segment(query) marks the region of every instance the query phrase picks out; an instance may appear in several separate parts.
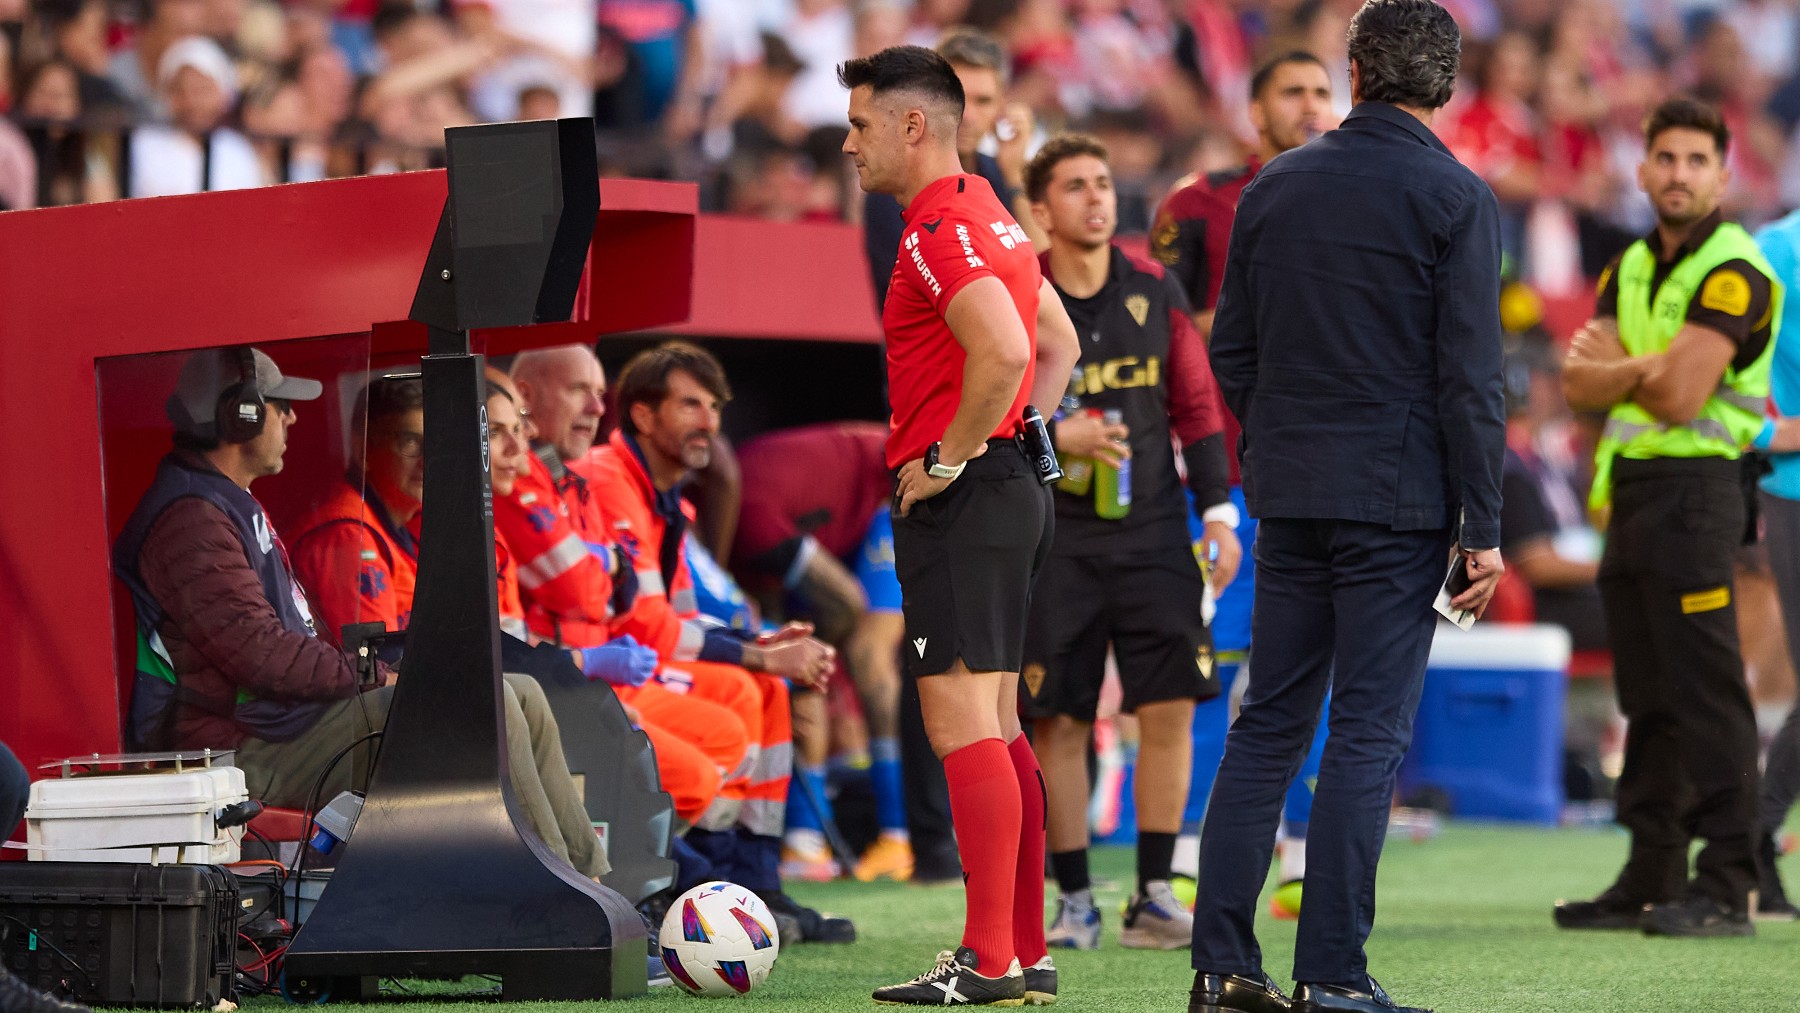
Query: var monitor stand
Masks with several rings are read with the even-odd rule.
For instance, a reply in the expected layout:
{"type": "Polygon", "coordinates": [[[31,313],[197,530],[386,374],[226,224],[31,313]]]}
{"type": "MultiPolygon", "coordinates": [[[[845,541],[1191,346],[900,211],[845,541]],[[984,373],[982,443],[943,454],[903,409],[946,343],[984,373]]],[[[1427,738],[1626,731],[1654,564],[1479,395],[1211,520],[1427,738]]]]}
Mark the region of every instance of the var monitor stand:
{"type": "Polygon", "coordinates": [[[646,929],[630,902],[555,857],[524,821],[507,773],[482,357],[470,353],[469,330],[569,320],[599,205],[592,121],[583,119],[454,128],[446,133],[450,192],[410,316],[428,325],[430,353],[422,358],[426,402],[425,501],[417,593],[400,674],[366,802],[325,893],[287,950],[284,975],[289,997],[305,1000],[374,998],[380,978],[499,976],[504,1000],[622,998],[646,988],[646,929]]]}

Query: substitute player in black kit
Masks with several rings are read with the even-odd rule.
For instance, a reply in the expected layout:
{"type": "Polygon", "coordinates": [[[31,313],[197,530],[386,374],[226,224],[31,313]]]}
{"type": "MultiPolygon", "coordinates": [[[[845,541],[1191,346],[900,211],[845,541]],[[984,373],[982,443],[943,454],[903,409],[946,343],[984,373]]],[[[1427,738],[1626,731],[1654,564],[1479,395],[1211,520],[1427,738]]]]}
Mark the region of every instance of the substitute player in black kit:
{"type": "Polygon", "coordinates": [[[1116,225],[1116,200],[1105,147],[1088,135],[1068,134],[1047,141],[1029,165],[1025,177],[1033,214],[1052,242],[1039,261],[1076,325],[1083,355],[1074,392],[1082,404],[1053,430],[1057,446],[1068,458],[1131,459],[1130,510],[1116,520],[1100,516],[1095,491],[1061,490],[1054,496],[1057,536],[1035,592],[1023,676],[1050,803],[1048,845],[1061,896],[1047,939],[1052,946],[1091,949],[1100,941],[1100,918],[1089,891],[1086,756],[1110,645],[1124,689],[1123,710],[1139,718],[1141,745],[1135,783],[1138,818],[1138,888],[1128,904],[1119,942],[1129,948],[1180,949],[1190,944],[1193,919],[1170,892],[1171,862],[1190,783],[1194,702],[1218,694],[1203,609],[1206,583],[1189,544],[1187,511],[1171,437],[1180,440],[1187,481],[1206,524],[1205,537],[1221,564],[1216,577],[1229,584],[1240,556],[1223,441],[1223,417],[1205,348],[1180,289],[1159,264],[1130,256],[1111,242],[1116,225]],[[1120,411],[1123,425],[1107,425],[1098,412],[1120,411]]]}
{"type": "Polygon", "coordinates": [[[1042,276],[1027,237],[981,177],[964,173],[955,149],[964,93],[952,66],[932,51],[904,45],[844,63],[838,77],[851,92],[845,152],[853,157],[863,189],[898,196],[906,225],[883,313],[892,419],[886,462],[898,472],[894,517],[896,564],[903,592],[906,674],[917,682],[925,729],[944,766],[965,878],[967,912],[962,945],[941,953],[935,967],[909,982],[875,990],[876,1002],[920,1005],[1048,1003],[1058,991],[1043,936],[1043,801],[1041,772],[1018,723],[1017,684],[1032,580],[1049,547],[1052,530],[1049,497],[1021,440],[1025,407],[1058,399],[1078,354],[1072,325],[1042,276]]]}

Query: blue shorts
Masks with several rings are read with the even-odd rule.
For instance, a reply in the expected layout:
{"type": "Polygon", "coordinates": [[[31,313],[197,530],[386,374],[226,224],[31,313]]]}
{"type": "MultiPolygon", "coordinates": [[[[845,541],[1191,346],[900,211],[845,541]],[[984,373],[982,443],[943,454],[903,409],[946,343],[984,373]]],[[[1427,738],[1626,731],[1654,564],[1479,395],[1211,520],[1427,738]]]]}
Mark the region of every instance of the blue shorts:
{"type": "Polygon", "coordinates": [[[902,611],[902,593],[895,564],[893,529],[890,509],[884,505],[873,515],[862,546],[850,562],[851,568],[865,592],[870,612],[888,612],[897,613],[902,611]]]}

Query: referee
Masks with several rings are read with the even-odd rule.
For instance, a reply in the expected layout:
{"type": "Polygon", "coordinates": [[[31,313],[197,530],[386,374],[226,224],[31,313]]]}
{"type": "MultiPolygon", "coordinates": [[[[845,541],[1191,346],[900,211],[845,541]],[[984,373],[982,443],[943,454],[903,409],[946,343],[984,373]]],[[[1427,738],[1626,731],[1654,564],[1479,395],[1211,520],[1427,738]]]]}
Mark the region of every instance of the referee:
{"type": "Polygon", "coordinates": [[[1058,400],[1079,354],[1072,325],[1039,269],[1030,241],[982,177],[963,173],[955,145],[965,97],[951,64],[928,49],[902,45],[839,66],[839,81],[851,91],[845,153],[853,157],[864,190],[891,193],[901,201],[906,225],[883,313],[892,416],[886,463],[898,473],[894,518],[896,562],[903,592],[906,673],[916,680],[926,732],[944,764],[965,879],[967,914],[962,942],[914,980],[874,991],[876,1001],[893,1004],[1006,1004],[1053,1001],[1057,988],[1043,933],[1044,807],[1041,773],[1017,718],[1017,686],[1032,580],[1049,549],[1052,531],[1050,500],[1020,442],[1024,408],[1058,400]]]}

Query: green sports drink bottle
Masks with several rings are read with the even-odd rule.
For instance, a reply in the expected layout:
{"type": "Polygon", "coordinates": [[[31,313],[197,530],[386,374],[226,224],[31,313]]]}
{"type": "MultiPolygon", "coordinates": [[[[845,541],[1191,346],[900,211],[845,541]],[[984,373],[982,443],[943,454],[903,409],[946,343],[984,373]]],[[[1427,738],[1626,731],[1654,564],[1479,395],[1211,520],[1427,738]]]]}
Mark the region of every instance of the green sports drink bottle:
{"type": "MultiPolygon", "coordinates": [[[[1093,460],[1093,481],[1096,514],[1102,518],[1116,520],[1129,515],[1131,503],[1131,461],[1127,458],[1116,468],[1099,459],[1093,460]]],[[[1122,410],[1108,408],[1103,414],[1103,420],[1108,426],[1123,424],[1122,410]]]]}
{"type": "MultiPolygon", "coordinates": [[[[1065,476],[1055,483],[1056,488],[1077,496],[1085,496],[1090,492],[1094,471],[1094,461],[1090,458],[1069,455],[1058,451],[1057,457],[1065,476]]],[[[1082,381],[1082,371],[1078,366],[1073,373],[1070,385],[1055,415],[1058,420],[1070,417],[1082,411],[1078,394],[1082,381]]]]}

